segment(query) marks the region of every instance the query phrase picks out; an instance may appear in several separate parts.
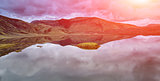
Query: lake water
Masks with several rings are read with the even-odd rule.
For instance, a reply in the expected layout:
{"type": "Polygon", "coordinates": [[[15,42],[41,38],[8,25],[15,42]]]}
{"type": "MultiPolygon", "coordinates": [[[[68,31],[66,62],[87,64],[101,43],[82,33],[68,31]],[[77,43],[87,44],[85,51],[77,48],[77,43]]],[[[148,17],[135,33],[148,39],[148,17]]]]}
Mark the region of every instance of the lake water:
{"type": "MultiPolygon", "coordinates": [[[[7,55],[0,57],[0,81],[159,81],[160,79],[160,36],[143,36],[131,37],[133,36],[120,37],[116,36],[114,41],[103,42],[101,41],[97,42],[102,45],[99,49],[95,50],[85,50],[74,46],[74,44],[80,43],[79,40],[73,42],[71,38],[70,39],[66,38],[65,40],[57,41],[44,41],[49,43],[39,42],[39,44],[33,43],[29,44],[27,41],[27,44],[32,46],[26,47],[20,52],[12,52],[7,55]]],[[[97,37],[95,40],[103,40],[108,41],[102,35],[102,38],[97,37]]],[[[94,38],[89,40],[94,42],[94,38]]],[[[49,40],[53,40],[51,39],[47,38],[49,40]]],[[[33,38],[29,40],[34,40],[33,38]]]]}

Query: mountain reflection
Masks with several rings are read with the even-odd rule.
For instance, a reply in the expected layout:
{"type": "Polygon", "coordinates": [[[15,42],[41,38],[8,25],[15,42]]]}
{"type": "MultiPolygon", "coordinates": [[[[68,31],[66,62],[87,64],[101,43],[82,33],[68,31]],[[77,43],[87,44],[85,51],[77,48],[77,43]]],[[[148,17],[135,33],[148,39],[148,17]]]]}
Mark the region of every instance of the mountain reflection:
{"type": "Polygon", "coordinates": [[[134,37],[135,36],[127,35],[105,35],[101,34],[103,35],[72,35],[60,36],[48,37],[50,36],[38,37],[34,37],[18,38],[14,38],[4,39],[0,39],[1,44],[0,45],[0,56],[6,55],[7,54],[11,52],[17,51],[18,52],[27,47],[35,44],[39,44],[48,43],[59,44],[63,46],[70,45],[76,45],[80,43],[89,42],[94,42],[100,44],[102,44],[112,41],[123,39],[134,37]]]}

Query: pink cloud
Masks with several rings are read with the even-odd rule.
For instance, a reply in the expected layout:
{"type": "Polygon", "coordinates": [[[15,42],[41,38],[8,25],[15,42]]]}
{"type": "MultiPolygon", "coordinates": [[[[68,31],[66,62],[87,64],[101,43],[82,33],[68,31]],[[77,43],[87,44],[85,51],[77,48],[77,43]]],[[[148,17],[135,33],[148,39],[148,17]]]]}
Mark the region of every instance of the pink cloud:
{"type": "Polygon", "coordinates": [[[132,6],[128,6],[128,4],[124,4],[126,0],[0,0],[0,13],[3,13],[4,10],[10,13],[11,14],[16,14],[16,15],[24,17],[25,16],[47,16],[45,15],[53,16],[59,18],[59,17],[64,18],[69,16],[73,16],[73,14],[80,14],[75,16],[94,16],[99,17],[104,19],[113,20],[125,20],[142,19],[146,18],[155,19],[159,19],[160,13],[159,9],[160,3],[158,0],[155,2],[153,2],[148,5],[141,8],[133,8],[132,6]]]}

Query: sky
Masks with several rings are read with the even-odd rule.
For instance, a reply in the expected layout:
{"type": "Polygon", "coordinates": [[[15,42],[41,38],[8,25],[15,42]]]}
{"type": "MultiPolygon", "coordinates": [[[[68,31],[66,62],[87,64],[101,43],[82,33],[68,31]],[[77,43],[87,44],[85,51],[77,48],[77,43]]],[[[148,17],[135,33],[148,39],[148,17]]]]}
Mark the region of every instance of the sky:
{"type": "Polygon", "coordinates": [[[107,20],[120,21],[132,20],[143,19],[156,19],[154,20],[160,19],[160,10],[159,12],[160,6],[160,0],[116,0],[0,0],[0,14],[6,16],[15,18],[19,18],[28,21],[36,19],[54,19],[65,18],[82,17],[93,17],[91,16],[102,18],[107,20]]]}

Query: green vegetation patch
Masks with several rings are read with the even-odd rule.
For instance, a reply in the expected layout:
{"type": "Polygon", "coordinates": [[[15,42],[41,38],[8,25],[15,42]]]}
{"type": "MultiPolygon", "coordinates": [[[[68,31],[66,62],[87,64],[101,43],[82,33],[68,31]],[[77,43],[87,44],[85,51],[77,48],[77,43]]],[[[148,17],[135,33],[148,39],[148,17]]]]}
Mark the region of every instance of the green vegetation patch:
{"type": "Polygon", "coordinates": [[[0,44],[0,49],[4,49],[15,46],[15,44],[0,44]]]}
{"type": "Polygon", "coordinates": [[[81,43],[77,45],[76,46],[83,49],[91,50],[95,50],[99,48],[101,46],[96,43],[92,42],[87,42],[85,43],[81,43]]]}

